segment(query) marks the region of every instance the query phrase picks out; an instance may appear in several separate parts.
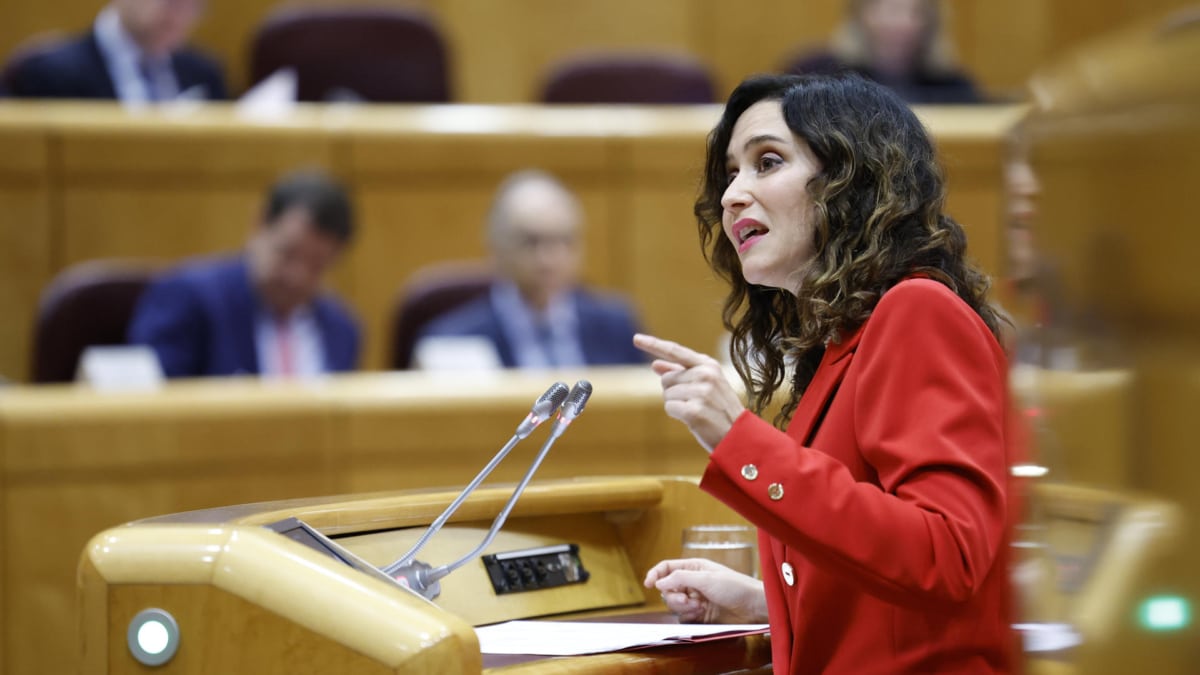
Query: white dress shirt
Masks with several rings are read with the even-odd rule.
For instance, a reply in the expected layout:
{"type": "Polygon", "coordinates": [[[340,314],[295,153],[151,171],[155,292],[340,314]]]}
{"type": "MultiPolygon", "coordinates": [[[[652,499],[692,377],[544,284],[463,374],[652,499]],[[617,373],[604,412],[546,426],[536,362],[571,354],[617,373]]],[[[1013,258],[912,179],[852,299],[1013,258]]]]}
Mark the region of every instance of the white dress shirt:
{"type": "Polygon", "coordinates": [[[179,85],[172,68],[169,56],[153,59],[147,56],[125,29],[115,8],[109,6],[100,12],[94,24],[96,39],[119,100],[129,106],[173,99],[179,94],[179,85]]]}
{"type": "Polygon", "coordinates": [[[320,331],[311,308],[305,307],[294,312],[287,318],[282,320],[266,312],[260,313],[256,319],[256,344],[259,369],[262,376],[272,378],[292,377],[297,378],[311,378],[327,372],[320,331]],[[290,342],[287,355],[282,351],[281,346],[284,339],[290,342]],[[290,358],[290,373],[285,363],[290,358]]]}
{"type": "Polygon", "coordinates": [[[501,281],[494,284],[491,290],[491,300],[498,314],[501,329],[512,348],[516,366],[523,368],[545,368],[580,367],[586,364],[579,336],[577,308],[572,294],[564,293],[552,299],[544,312],[538,312],[526,303],[515,285],[510,282],[501,281]]]}

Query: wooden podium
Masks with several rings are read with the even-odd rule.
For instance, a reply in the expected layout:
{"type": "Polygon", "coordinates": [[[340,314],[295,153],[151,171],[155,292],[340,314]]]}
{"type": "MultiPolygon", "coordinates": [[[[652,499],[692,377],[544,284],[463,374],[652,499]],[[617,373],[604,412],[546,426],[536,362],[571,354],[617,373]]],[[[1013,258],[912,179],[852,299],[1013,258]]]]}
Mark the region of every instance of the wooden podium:
{"type": "MultiPolygon", "coordinates": [[[[134,522],[96,535],[82,553],[79,570],[82,635],[82,673],[144,673],[126,643],[131,620],[144,609],[165,609],[177,622],[179,639],[175,657],[158,669],[165,673],[253,672],[258,673],[589,673],[769,671],[769,641],[760,636],[719,640],[702,644],[577,657],[550,658],[481,656],[473,625],[530,617],[577,618],[635,614],[662,617],[664,609],[658,594],[642,588],[645,571],[660,559],[678,555],[681,528],[693,523],[743,523],[740,517],[698,489],[694,478],[617,477],[533,483],[519,500],[508,521],[484,554],[574,544],[588,575],[587,581],[532,591],[497,594],[481,561],[471,561],[441,580],[441,594],[434,601],[366,573],[264,526],[295,517],[362,559],[381,568],[405,552],[457,493],[425,490],[263,503],[184,513],[134,522]]],[[[434,565],[448,564],[475,548],[511,494],[511,485],[478,489],[417,557],[434,565]]]]}

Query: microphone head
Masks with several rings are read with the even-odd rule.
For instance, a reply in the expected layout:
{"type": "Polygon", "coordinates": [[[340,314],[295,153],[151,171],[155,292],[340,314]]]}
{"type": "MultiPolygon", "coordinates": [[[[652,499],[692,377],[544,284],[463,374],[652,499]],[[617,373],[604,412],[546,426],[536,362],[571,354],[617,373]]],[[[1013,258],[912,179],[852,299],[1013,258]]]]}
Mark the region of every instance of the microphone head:
{"type": "Polygon", "coordinates": [[[569,393],[568,385],[560,381],[555,383],[549,388],[535,401],[531,413],[541,419],[546,419],[552,416],[563,404],[567,400],[569,393]]]}
{"type": "Polygon", "coordinates": [[[554,416],[555,412],[560,409],[564,401],[568,398],[569,392],[567,385],[560,381],[553,385],[535,401],[530,412],[523,421],[519,424],[514,436],[519,439],[524,439],[538,426],[546,420],[554,416]]]}
{"type": "Polygon", "coordinates": [[[579,380],[571,390],[565,402],[563,403],[559,413],[559,417],[567,421],[572,420],[582,412],[593,391],[592,385],[587,380],[579,380]]]}

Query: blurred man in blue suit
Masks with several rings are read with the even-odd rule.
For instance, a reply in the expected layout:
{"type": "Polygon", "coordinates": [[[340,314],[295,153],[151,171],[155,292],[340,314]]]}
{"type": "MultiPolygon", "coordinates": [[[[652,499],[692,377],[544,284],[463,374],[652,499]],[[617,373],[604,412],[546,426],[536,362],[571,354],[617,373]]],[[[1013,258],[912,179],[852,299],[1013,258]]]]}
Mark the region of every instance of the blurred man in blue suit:
{"type": "Polygon", "coordinates": [[[503,367],[550,368],[644,363],[644,356],[632,346],[632,336],[639,325],[629,304],[621,298],[589,291],[577,285],[582,255],[582,210],[575,196],[558,180],[545,172],[529,170],[511,175],[499,188],[487,220],[487,239],[498,277],[487,295],[430,322],[418,340],[418,354],[424,341],[436,338],[476,336],[489,339],[503,367]]]}
{"type": "Polygon", "coordinates": [[[323,173],[307,171],[284,176],[271,190],[260,224],[255,228],[242,255],[191,262],[155,281],[139,301],[129,332],[129,343],[149,345],[156,352],[167,377],[255,374],[279,377],[313,377],[327,372],[354,370],[359,358],[360,332],[354,317],[337,300],[321,291],[322,278],[351,240],[354,228],[352,208],[343,188],[323,173]]]}
{"type": "Polygon", "coordinates": [[[225,81],[220,68],[210,57],[184,46],[204,8],[205,0],[113,0],[99,13],[91,31],[55,47],[35,53],[16,68],[9,83],[11,96],[36,98],[115,99],[131,105],[183,98],[224,100],[227,96],[225,81]]]}

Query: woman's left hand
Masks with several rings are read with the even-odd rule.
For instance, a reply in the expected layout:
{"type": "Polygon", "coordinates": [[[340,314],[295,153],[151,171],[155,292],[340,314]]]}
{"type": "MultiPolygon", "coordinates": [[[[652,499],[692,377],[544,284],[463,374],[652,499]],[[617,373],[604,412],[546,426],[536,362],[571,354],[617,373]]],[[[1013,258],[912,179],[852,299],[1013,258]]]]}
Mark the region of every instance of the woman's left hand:
{"type": "Polygon", "coordinates": [[[656,358],[650,366],[661,378],[666,412],[669,416],[684,422],[703,447],[710,453],[722,439],[745,409],[738,395],[725,377],[724,371],[717,360],[673,342],[642,334],[634,336],[634,346],[656,358]]]}
{"type": "Polygon", "coordinates": [[[707,559],[664,560],[649,570],[644,581],[645,586],[657,588],[661,592],[664,604],[683,623],[766,623],[768,618],[763,582],[707,559]]]}

